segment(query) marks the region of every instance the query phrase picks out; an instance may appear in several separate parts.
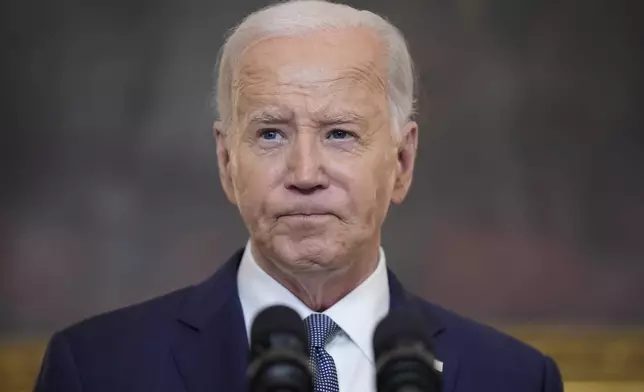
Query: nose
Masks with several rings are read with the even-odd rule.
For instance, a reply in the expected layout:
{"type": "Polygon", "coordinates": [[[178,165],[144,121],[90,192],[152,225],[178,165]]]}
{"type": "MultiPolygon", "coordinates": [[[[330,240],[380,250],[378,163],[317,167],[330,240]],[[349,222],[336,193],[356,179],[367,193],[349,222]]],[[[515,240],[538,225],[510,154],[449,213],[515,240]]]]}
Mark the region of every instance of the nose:
{"type": "Polygon", "coordinates": [[[301,133],[296,137],[295,141],[291,144],[287,159],[288,174],[285,183],[287,189],[301,193],[308,194],[327,188],[329,185],[328,177],[324,170],[323,159],[324,159],[320,144],[315,133],[301,133]]]}

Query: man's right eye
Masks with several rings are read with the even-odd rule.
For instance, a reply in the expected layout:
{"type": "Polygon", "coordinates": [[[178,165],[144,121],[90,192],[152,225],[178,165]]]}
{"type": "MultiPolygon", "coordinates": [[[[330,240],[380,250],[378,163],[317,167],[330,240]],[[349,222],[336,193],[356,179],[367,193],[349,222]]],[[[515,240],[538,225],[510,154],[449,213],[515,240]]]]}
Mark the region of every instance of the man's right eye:
{"type": "Polygon", "coordinates": [[[279,130],[275,129],[262,129],[264,130],[260,130],[260,138],[264,140],[279,140],[282,136],[279,130]]]}

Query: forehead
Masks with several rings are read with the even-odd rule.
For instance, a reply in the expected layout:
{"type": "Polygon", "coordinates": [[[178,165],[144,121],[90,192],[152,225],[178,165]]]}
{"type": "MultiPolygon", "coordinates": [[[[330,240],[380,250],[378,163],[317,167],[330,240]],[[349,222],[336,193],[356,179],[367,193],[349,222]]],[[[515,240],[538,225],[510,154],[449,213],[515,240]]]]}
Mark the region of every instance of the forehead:
{"type": "Polygon", "coordinates": [[[351,110],[365,109],[371,106],[381,107],[386,100],[386,88],[385,79],[386,71],[384,50],[375,33],[363,28],[352,28],[314,32],[303,35],[267,38],[254,43],[243,52],[234,75],[233,87],[237,109],[245,112],[253,109],[249,106],[289,105],[289,100],[315,106],[315,111],[326,107],[332,109],[335,103],[351,106],[351,110]]]}

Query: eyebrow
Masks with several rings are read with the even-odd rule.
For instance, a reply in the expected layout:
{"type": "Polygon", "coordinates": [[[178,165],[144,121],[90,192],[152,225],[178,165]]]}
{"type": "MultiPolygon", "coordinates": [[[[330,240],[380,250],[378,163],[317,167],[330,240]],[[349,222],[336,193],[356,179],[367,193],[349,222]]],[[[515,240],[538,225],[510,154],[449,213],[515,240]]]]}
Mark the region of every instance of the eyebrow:
{"type": "MultiPolygon", "coordinates": [[[[361,124],[366,123],[366,117],[352,110],[347,111],[339,111],[330,113],[324,111],[313,114],[313,119],[316,124],[323,126],[329,126],[356,123],[361,124]]],[[[293,121],[294,117],[293,111],[259,109],[249,114],[247,118],[249,123],[258,123],[276,125],[287,124],[293,121]]]]}
{"type": "Polygon", "coordinates": [[[354,111],[348,110],[350,111],[345,111],[333,113],[325,113],[323,112],[314,116],[317,123],[325,126],[345,124],[356,123],[360,124],[366,122],[366,118],[354,111]]]}
{"type": "Polygon", "coordinates": [[[248,117],[248,121],[251,123],[278,124],[283,124],[291,122],[293,118],[293,114],[282,111],[266,110],[258,110],[251,113],[248,117]]]}

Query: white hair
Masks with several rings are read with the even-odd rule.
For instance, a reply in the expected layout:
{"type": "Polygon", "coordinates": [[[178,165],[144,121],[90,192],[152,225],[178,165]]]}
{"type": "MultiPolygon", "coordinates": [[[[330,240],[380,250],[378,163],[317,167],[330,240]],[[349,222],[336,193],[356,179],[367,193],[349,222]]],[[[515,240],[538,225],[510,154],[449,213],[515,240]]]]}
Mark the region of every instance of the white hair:
{"type": "Polygon", "coordinates": [[[247,16],[229,35],[220,52],[218,62],[218,74],[216,80],[216,107],[224,129],[228,129],[232,124],[234,112],[233,76],[235,68],[244,49],[257,40],[268,37],[290,36],[328,29],[360,27],[367,28],[375,32],[385,49],[388,62],[386,81],[388,102],[394,135],[399,137],[399,131],[410,119],[414,110],[414,77],[413,64],[403,35],[397,28],[377,14],[363,10],[358,10],[346,5],[333,3],[322,0],[293,0],[269,6],[247,16]]]}

